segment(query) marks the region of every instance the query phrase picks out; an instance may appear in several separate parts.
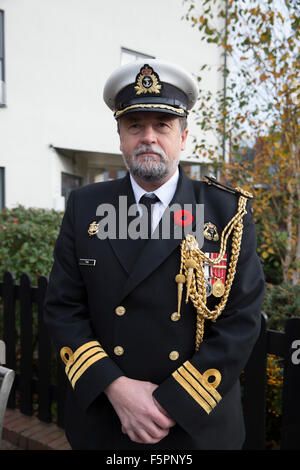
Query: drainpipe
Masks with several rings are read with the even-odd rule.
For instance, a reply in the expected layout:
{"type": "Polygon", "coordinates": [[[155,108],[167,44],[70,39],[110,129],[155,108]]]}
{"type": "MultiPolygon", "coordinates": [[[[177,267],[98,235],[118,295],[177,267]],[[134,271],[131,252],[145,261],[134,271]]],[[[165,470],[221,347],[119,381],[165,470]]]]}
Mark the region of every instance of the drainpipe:
{"type": "MultiPolygon", "coordinates": [[[[223,100],[224,112],[225,110],[225,103],[227,95],[226,93],[227,83],[227,38],[228,30],[227,26],[228,12],[228,0],[225,0],[225,27],[224,48],[224,60],[223,81],[223,100]]],[[[226,141],[225,137],[226,131],[226,117],[224,114],[223,121],[223,161],[225,161],[226,153],[226,141]]]]}

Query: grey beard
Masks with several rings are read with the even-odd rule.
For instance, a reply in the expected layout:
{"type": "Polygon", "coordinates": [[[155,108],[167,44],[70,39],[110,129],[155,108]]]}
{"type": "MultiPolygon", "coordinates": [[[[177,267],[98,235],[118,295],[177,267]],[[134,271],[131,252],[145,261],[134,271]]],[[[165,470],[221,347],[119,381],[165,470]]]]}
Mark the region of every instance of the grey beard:
{"type": "Polygon", "coordinates": [[[154,146],[140,146],[133,154],[130,160],[124,156],[125,163],[128,169],[132,175],[139,179],[143,181],[152,182],[157,182],[161,181],[171,174],[178,164],[179,158],[169,162],[163,150],[154,146]],[[151,164],[153,161],[152,157],[144,157],[142,161],[137,161],[137,155],[142,152],[147,152],[147,151],[156,153],[160,155],[161,160],[160,162],[151,164]],[[146,165],[149,161],[150,165],[146,165]]]}

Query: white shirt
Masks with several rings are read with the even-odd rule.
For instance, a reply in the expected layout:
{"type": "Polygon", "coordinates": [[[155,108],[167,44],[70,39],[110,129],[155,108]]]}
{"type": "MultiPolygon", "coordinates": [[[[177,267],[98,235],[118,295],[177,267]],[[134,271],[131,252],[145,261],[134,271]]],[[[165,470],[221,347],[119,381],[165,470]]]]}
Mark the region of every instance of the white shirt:
{"type": "Polygon", "coordinates": [[[179,177],[179,172],[178,167],[173,176],[169,180],[154,191],[150,192],[146,192],[141,186],[139,186],[130,173],[130,178],[135,198],[137,204],[139,209],[140,215],[142,215],[141,209],[138,203],[140,199],[143,195],[154,194],[161,200],[155,204],[153,209],[152,232],[154,231],[158,224],[165,210],[168,206],[173,198],[176,190],[179,177]]]}

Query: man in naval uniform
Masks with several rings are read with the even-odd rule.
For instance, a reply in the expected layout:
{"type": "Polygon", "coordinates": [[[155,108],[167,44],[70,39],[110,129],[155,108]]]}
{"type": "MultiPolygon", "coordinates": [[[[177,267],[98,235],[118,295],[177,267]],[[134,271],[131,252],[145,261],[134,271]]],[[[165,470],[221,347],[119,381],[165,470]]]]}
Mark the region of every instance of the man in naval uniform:
{"type": "Polygon", "coordinates": [[[245,435],[239,384],[239,377],[250,355],[260,330],[260,308],[264,290],[263,274],[256,252],[256,235],[250,204],[251,195],[239,188],[230,188],[209,177],[201,182],[190,180],[179,164],[180,153],[185,147],[187,137],[186,116],[197,100],[197,89],[194,79],[180,67],[157,60],[150,60],[146,63],[136,62],[121,67],[108,78],[104,90],[104,100],[113,111],[117,122],[121,149],[128,171],[124,179],[93,184],[74,190],[70,195],[54,253],[54,261],[45,303],[45,321],[63,363],[68,381],[66,403],[66,434],[73,449],[150,449],[242,449],[245,435]],[[108,237],[101,236],[106,207],[113,207],[116,212],[117,227],[108,227],[108,237]],[[204,244],[195,235],[195,226],[201,222],[195,209],[200,203],[204,209],[204,244]],[[125,200],[128,207],[136,207],[137,213],[127,211],[127,236],[119,235],[125,200]],[[169,217],[170,236],[165,236],[163,228],[164,216],[172,205],[182,208],[169,217]],[[144,237],[131,236],[129,227],[140,225],[144,237]],[[179,237],[174,235],[179,226],[192,229],[179,237]],[[150,212],[151,231],[144,230],[146,217],[150,212]]]}

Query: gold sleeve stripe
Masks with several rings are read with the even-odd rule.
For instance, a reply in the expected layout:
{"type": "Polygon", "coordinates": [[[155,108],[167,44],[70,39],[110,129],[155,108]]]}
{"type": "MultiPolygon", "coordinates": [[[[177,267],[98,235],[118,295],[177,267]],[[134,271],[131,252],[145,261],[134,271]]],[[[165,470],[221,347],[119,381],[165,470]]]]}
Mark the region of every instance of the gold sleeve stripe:
{"type": "Polygon", "coordinates": [[[98,350],[104,351],[103,350],[99,343],[94,346],[93,346],[86,350],[81,350],[86,352],[81,352],[80,356],[78,353],[75,357],[76,351],[74,354],[70,359],[66,366],[65,370],[67,374],[68,374],[73,367],[76,367],[76,365],[81,359],[84,355],[86,357],[87,354],[93,354],[98,350]]]}
{"type": "Polygon", "coordinates": [[[66,373],[71,381],[72,377],[76,372],[82,365],[84,362],[92,356],[99,352],[100,352],[104,353],[103,349],[102,349],[98,346],[99,347],[94,347],[90,349],[79,357],[75,363],[68,365],[65,369],[66,373]]]}
{"type": "Polygon", "coordinates": [[[175,379],[189,394],[207,413],[208,415],[212,410],[212,409],[209,405],[196,391],[176,370],[172,375],[175,379]]]}
{"type": "Polygon", "coordinates": [[[222,399],[221,395],[217,392],[216,388],[210,384],[207,380],[205,380],[200,372],[188,361],[186,361],[183,365],[190,373],[194,375],[194,376],[201,384],[215,399],[218,403],[222,399]]]}
{"type": "Polygon", "coordinates": [[[98,341],[90,341],[77,348],[73,355],[72,350],[68,347],[61,348],[60,353],[62,361],[66,364],[65,371],[67,375],[69,380],[74,388],[77,381],[82,375],[91,365],[100,360],[108,356],[98,341]]]}
{"type": "Polygon", "coordinates": [[[91,341],[84,344],[78,348],[76,350],[73,355],[73,362],[75,362],[80,355],[87,350],[92,347],[97,346],[101,347],[100,343],[97,341],[91,341]]]}
{"type": "Polygon", "coordinates": [[[216,402],[211,396],[199,383],[187,370],[182,367],[181,366],[178,370],[178,371],[186,380],[198,393],[198,394],[202,396],[211,407],[212,408],[214,408],[217,404],[216,402]]]}
{"type": "Polygon", "coordinates": [[[100,352],[91,357],[85,362],[83,364],[73,377],[71,381],[71,384],[73,388],[74,388],[77,381],[88,368],[93,364],[101,359],[108,356],[107,355],[107,354],[103,352],[100,352]]]}

